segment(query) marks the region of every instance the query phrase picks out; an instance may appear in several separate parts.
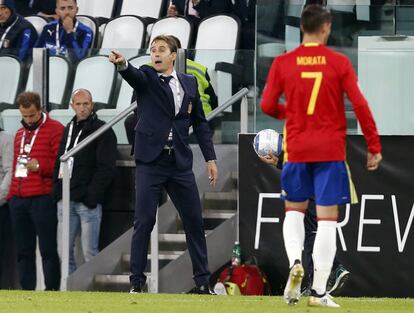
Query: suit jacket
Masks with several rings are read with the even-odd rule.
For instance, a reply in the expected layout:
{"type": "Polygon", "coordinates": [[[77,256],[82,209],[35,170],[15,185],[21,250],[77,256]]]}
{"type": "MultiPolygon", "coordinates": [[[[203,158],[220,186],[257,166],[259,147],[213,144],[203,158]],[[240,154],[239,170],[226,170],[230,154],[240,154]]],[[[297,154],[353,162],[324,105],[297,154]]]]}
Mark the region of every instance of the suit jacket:
{"type": "MultiPolygon", "coordinates": [[[[215,14],[227,13],[231,13],[232,9],[232,4],[231,0],[201,0],[194,8],[199,14],[200,20],[208,16],[215,14]]],[[[173,0],[173,3],[176,7],[179,15],[187,15],[188,1],[192,0],[173,0]]]]}
{"type": "Polygon", "coordinates": [[[138,114],[138,120],[135,129],[135,141],[134,154],[136,160],[147,163],[154,161],[160,154],[167,142],[168,136],[171,129],[173,133],[173,144],[177,167],[181,169],[187,169],[192,168],[193,155],[189,145],[189,127],[192,126],[205,160],[212,160],[216,159],[214,148],[212,141],[212,134],[205,117],[197,88],[197,84],[196,80],[193,76],[181,73],[177,73],[178,78],[185,93],[181,105],[180,111],[175,116],[174,101],[163,88],[161,80],[156,72],[152,67],[144,65],[138,69],[129,64],[125,71],[120,71],[121,76],[133,87],[137,94],[138,114]]]}

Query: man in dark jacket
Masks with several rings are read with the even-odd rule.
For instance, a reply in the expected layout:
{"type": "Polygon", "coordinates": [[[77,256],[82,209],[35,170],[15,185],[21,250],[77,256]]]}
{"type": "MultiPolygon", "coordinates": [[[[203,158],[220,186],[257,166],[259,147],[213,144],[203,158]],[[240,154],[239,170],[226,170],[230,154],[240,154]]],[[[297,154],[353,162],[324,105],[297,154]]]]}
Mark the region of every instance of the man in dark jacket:
{"type": "Polygon", "coordinates": [[[211,133],[202,108],[196,80],[193,76],[175,72],[174,67],[177,50],[177,42],[170,37],[161,35],[153,38],[150,47],[152,66],[144,65],[137,69],[127,62],[124,56],[114,50],[109,56],[110,62],[114,63],[123,78],[133,87],[137,94],[139,121],[136,126],[134,155],[136,166],[135,186],[136,198],[133,234],[131,248],[131,293],[141,293],[147,280],[144,272],[147,261],[148,244],[155,220],[161,187],[166,189],[181,217],[185,231],[187,244],[193,267],[193,275],[197,293],[210,294],[209,283],[210,274],[208,266],[207,249],[199,193],[192,168],[193,156],[189,143],[189,128],[192,126],[206,163],[210,184],[214,187],[218,178],[215,153],[211,133]]]}
{"type": "MultiPolygon", "coordinates": [[[[99,234],[104,196],[115,174],[117,143],[115,134],[111,128],[89,145],[79,152],[69,160],[69,170],[71,174],[70,189],[70,236],[69,273],[73,272],[77,268],[74,256],[75,237],[80,233],[83,252],[86,263],[98,253],[99,234]]],[[[76,114],[69,124],[65,128],[58,154],[58,158],[94,132],[104,124],[93,110],[92,96],[88,90],[82,89],[73,91],[71,105],[76,114]]],[[[62,170],[60,162],[56,162],[54,174],[54,193],[58,201],[58,245],[61,246],[62,213],[62,170]]]]}
{"type": "Polygon", "coordinates": [[[24,16],[34,15],[38,15],[43,16],[47,18],[57,18],[55,11],[56,5],[56,0],[15,0],[16,5],[16,9],[18,13],[24,16]]]}
{"type": "Polygon", "coordinates": [[[10,54],[15,55],[24,61],[31,55],[31,51],[37,39],[37,33],[32,24],[16,13],[15,8],[14,0],[0,0],[0,55],[10,54]]]}

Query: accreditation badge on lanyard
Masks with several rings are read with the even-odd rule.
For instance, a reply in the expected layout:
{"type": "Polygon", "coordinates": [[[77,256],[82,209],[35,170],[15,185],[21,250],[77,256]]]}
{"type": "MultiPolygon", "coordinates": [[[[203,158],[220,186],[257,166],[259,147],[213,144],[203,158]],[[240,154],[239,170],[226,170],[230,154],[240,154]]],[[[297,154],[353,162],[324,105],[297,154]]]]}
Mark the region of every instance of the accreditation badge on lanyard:
{"type": "Polygon", "coordinates": [[[26,168],[28,161],[31,159],[26,155],[20,155],[17,157],[16,164],[15,177],[19,178],[20,177],[27,177],[28,173],[27,166],[26,168]]]}
{"type": "MultiPolygon", "coordinates": [[[[66,153],[70,144],[72,136],[73,130],[73,126],[74,122],[72,121],[70,125],[64,153],[66,153]]],[[[74,162],[74,158],[72,157],[70,157],[67,161],[69,177],[70,179],[72,176],[74,162]]],[[[61,179],[63,179],[63,165],[61,161],[59,168],[58,178],[61,179]]],[[[79,140],[82,130],[80,130],[75,140],[72,148],[76,147],[77,144],[79,140]]]]}
{"type": "Polygon", "coordinates": [[[10,48],[10,40],[5,38],[7,35],[15,24],[16,24],[19,19],[18,15],[15,20],[4,32],[1,38],[0,39],[0,49],[3,48],[8,49],[6,48],[10,48]]]}
{"type": "Polygon", "coordinates": [[[27,177],[28,175],[27,163],[30,161],[30,154],[32,150],[35,140],[42,125],[45,123],[46,119],[46,114],[42,113],[43,119],[41,125],[37,128],[36,129],[30,143],[25,143],[26,141],[26,130],[23,130],[21,141],[19,154],[17,157],[16,162],[15,177],[21,177],[19,178],[27,177]]]}

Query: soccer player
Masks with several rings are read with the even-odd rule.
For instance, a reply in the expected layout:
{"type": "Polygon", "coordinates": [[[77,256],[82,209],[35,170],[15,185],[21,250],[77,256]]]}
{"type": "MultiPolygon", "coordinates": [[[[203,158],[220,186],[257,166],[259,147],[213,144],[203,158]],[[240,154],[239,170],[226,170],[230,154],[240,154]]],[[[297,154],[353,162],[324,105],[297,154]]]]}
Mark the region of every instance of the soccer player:
{"type": "Polygon", "coordinates": [[[332,17],[328,9],[319,5],[309,5],[304,10],[301,17],[301,29],[303,33],[303,43],[298,48],[275,59],[269,72],[266,86],[263,93],[261,107],[264,112],[276,118],[286,119],[284,135],[284,166],[282,172],[282,196],[285,201],[286,214],[283,229],[284,242],[290,266],[289,276],[284,293],[285,301],[289,304],[296,304],[300,297],[300,287],[304,272],[301,262],[302,249],[304,241],[304,217],[309,198],[314,197],[316,204],[318,223],[318,228],[313,249],[314,273],[311,295],[308,302],[308,306],[339,307],[326,293],[326,285],[336,251],[336,227],[338,215],[338,205],[350,202],[350,189],[348,173],[345,162],[346,122],[343,93],[346,93],[351,102],[368,146],[367,161],[368,170],[376,170],[381,160],[381,146],[375,123],[367,103],[358,86],[356,76],[349,59],[325,46],[330,33],[332,17]],[[279,103],[279,98],[284,93],[286,104],[279,103]]]}

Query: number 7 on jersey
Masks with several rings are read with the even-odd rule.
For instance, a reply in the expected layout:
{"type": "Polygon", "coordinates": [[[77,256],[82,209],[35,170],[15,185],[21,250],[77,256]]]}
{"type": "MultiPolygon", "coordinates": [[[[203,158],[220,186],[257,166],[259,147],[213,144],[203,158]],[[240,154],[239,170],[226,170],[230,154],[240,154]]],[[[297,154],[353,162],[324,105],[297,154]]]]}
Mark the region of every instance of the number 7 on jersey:
{"type": "Polygon", "coordinates": [[[321,84],[323,76],[323,72],[301,72],[301,78],[308,79],[314,79],[314,82],[312,90],[310,99],[309,100],[307,111],[307,115],[313,115],[314,113],[315,108],[317,99],[321,84]]]}

